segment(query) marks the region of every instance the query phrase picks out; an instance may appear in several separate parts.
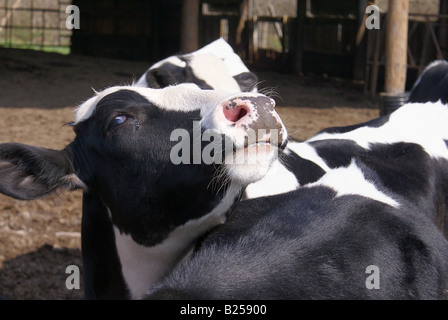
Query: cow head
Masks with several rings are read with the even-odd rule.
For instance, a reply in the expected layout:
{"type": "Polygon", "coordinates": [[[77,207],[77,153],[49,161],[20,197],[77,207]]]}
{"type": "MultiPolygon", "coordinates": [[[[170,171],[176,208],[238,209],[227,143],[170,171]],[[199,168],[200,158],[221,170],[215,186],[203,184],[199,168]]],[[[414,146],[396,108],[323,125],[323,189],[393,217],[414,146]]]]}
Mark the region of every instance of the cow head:
{"type": "Polygon", "coordinates": [[[258,77],[247,68],[238,55],[234,52],[232,48],[224,39],[220,38],[198,50],[184,55],[171,56],[154,64],[141,76],[135,85],[145,86],[155,88],[162,88],[171,85],[190,82],[196,84],[203,89],[211,89],[237,92],[256,91],[256,85],[258,81],[258,77]]]}

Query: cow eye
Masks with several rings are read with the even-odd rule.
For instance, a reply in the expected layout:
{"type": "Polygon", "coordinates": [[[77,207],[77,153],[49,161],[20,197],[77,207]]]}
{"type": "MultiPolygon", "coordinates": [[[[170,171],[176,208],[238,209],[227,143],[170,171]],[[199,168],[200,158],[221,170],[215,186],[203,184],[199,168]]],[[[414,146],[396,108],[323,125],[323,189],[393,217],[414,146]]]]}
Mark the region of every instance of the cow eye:
{"type": "Polygon", "coordinates": [[[115,125],[119,125],[123,123],[127,120],[127,116],[125,115],[118,115],[120,116],[116,116],[113,120],[113,124],[115,125]]]}

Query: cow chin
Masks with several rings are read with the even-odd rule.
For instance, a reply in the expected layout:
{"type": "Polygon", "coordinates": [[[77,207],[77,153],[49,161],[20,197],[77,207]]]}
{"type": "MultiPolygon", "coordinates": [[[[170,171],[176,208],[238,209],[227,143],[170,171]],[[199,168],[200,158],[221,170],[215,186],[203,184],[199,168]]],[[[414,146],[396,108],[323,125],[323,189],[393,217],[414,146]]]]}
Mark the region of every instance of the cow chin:
{"type": "Polygon", "coordinates": [[[225,160],[225,165],[228,176],[230,180],[246,185],[262,179],[267,173],[271,167],[274,161],[278,159],[279,148],[268,143],[259,143],[238,149],[231,153],[226,155],[225,160]]]}

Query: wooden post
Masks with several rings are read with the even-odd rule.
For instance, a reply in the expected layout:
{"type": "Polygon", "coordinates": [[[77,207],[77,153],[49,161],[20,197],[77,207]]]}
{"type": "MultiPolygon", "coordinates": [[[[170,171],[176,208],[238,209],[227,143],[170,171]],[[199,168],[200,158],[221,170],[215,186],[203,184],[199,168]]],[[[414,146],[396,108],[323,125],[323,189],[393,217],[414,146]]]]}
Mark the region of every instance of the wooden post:
{"type": "Polygon", "coordinates": [[[399,95],[405,92],[407,65],[407,45],[408,23],[409,0],[389,0],[388,13],[389,17],[386,32],[386,58],[385,81],[385,92],[392,95],[399,95]]]}
{"type": "Polygon", "coordinates": [[[183,0],[182,11],[181,36],[181,49],[182,53],[188,53],[197,50],[199,47],[199,0],[183,0]]]}

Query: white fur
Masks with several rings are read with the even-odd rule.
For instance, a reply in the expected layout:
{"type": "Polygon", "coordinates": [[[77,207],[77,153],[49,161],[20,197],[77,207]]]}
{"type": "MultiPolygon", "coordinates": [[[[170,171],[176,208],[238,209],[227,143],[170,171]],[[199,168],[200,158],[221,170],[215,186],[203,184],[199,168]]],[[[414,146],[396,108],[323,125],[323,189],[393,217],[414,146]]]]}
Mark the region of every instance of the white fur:
{"type": "MultiPolygon", "coordinates": [[[[276,160],[272,165],[267,173],[262,173],[266,175],[259,180],[248,185],[245,192],[245,198],[248,199],[279,194],[289,192],[297,189],[301,186],[297,180],[296,176],[291,172],[282,164],[281,165],[280,160],[276,160]]],[[[284,152],[285,153],[295,153],[300,157],[308,160],[321,167],[326,172],[331,170],[322,158],[319,156],[314,148],[305,142],[289,142],[284,152]]]]}
{"type": "Polygon", "coordinates": [[[348,167],[343,167],[334,169],[328,172],[318,181],[307,185],[305,187],[325,186],[334,189],[337,193],[337,197],[345,195],[358,195],[376,200],[394,207],[399,207],[399,203],[391,197],[377,189],[377,188],[373,182],[367,180],[361,170],[353,160],[348,167]]]}
{"type": "Polygon", "coordinates": [[[318,155],[316,151],[312,146],[305,142],[289,142],[287,146],[287,148],[302,158],[310,161],[321,167],[324,171],[327,171],[332,170],[331,169],[322,158],[318,155]]]}
{"type": "Polygon", "coordinates": [[[363,148],[369,149],[370,145],[376,143],[389,144],[401,142],[415,143],[421,145],[423,148],[431,157],[448,159],[448,150],[444,141],[448,138],[448,107],[440,102],[434,103],[429,102],[427,103],[410,103],[405,105],[398,109],[390,115],[389,121],[380,127],[362,127],[346,133],[323,133],[309,139],[308,142],[330,139],[345,139],[354,141],[363,148]]]}
{"type": "Polygon", "coordinates": [[[228,68],[224,61],[215,55],[211,54],[204,54],[200,55],[193,55],[189,63],[196,77],[204,81],[215,90],[225,90],[231,92],[237,92],[241,91],[241,89],[236,81],[230,73],[228,68]]]}
{"type": "Polygon", "coordinates": [[[86,101],[77,108],[75,116],[75,124],[87,119],[91,116],[100,100],[105,96],[120,90],[129,90],[138,93],[160,108],[172,111],[186,112],[196,110],[201,110],[205,113],[217,106],[219,102],[229,96],[229,92],[206,90],[201,90],[196,84],[182,84],[175,86],[171,86],[161,89],[157,89],[135,86],[116,86],[105,89],[104,91],[98,92],[91,98],[86,101]]]}
{"type": "MultiPolygon", "coordinates": [[[[239,56],[233,50],[233,49],[224,39],[220,38],[201,48],[191,53],[183,55],[185,59],[189,60],[189,65],[192,69],[194,74],[200,79],[203,80],[214,89],[219,90],[224,90],[232,92],[237,92],[241,91],[240,87],[233,77],[242,73],[249,71],[239,56]]],[[[148,86],[146,79],[146,73],[150,70],[158,68],[167,62],[184,69],[188,64],[177,56],[171,56],[152,65],[138,80],[135,85],[144,87],[148,86]]]]}
{"type": "Polygon", "coordinates": [[[264,177],[260,180],[254,183],[248,185],[245,191],[245,197],[250,199],[265,196],[269,196],[284,193],[295,190],[300,186],[295,175],[291,172],[285,168],[285,166],[280,163],[280,159],[273,162],[273,163],[270,169],[264,177]]]}
{"type": "Polygon", "coordinates": [[[195,55],[199,56],[200,55],[211,54],[216,56],[220,58],[225,64],[230,75],[235,76],[244,72],[249,72],[249,70],[242,61],[239,56],[235,53],[233,49],[224,39],[220,38],[220,39],[214,41],[200,49],[190,54],[191,56],[195,55]]]}

